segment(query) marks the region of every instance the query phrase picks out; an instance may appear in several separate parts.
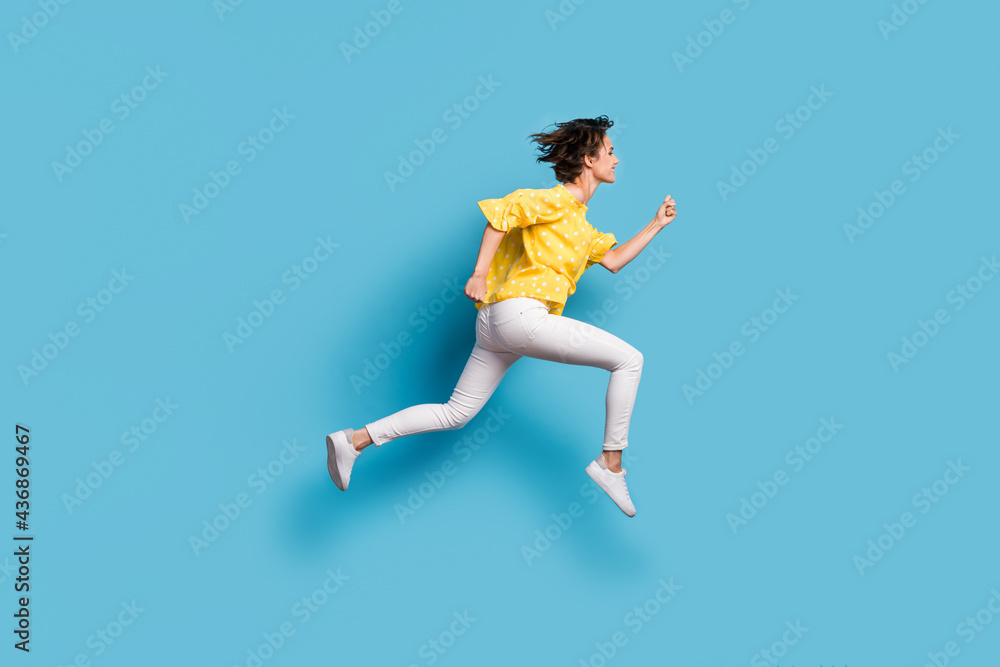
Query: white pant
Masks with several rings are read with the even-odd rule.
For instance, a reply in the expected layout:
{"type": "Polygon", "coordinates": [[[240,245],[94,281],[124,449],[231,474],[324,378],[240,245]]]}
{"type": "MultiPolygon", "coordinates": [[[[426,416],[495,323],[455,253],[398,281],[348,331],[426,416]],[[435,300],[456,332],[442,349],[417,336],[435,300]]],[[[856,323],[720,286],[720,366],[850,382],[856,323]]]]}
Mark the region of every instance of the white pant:
{"type": "MultiPolygon", "coordinates": [[[[640,379],[643,357],[639,351],[614,335],[587,323],[562,316],[549,314],[547,306],[536,298],[518,297],[483,305],[479,310],[476,325],[476,344],[448,402],[444,404],[424,404],[410,407],[365,425],[376,447],[401,436],[433,431],[457,429],[468,423],[486,403],[512,364],[523,356],[577,365],[594,366],[611,372],[606,398],[606,420],[603,449],[622,450],[628,446],[627,438],[631,414],[640,379]]],[[[545,399],[541,396],[534,404],[540,409],[545,409],[545,399]]],[[[558,416],[572,419],[574,414],[558,416]]]]}

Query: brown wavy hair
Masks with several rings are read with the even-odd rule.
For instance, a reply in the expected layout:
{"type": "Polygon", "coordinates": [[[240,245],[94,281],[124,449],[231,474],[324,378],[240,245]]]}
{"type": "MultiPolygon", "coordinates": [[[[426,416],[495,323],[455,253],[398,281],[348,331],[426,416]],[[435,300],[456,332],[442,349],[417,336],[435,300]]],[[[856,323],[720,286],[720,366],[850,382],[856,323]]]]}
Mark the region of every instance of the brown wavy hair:
{"type": "Polygon", "coordinates": [[[536,162],[551,162],[557,179],[564,183],[573,181],[582,173],[585,156],[598,158],[608,128],[612,127],[614,123],[605,114],[592,119],[582,118],[556,124],[556,129],[551,132],[531,134],[528,139],[537,143],[540,155],[536,162]]]}

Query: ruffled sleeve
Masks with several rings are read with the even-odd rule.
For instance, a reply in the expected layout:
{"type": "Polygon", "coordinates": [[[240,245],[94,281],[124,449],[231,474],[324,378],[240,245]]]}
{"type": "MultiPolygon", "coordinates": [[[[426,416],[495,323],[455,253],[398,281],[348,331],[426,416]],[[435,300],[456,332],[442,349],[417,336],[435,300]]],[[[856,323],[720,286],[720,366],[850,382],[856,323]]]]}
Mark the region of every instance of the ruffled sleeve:
{"type": "Polygon", "coordinates": [[[488,199],[477,202],[492,227],[500,231],[507,232],[512,228],[547,222],[555,222],[561,219],[563,210],[552,199],[549,191],[534,189],[523,189],[511,193],[500,199],[488,199]]]}
{"type": "Polygon", "coordinates": [[[593,229],[591,238],[591,242],[587,260],[586,269],[595,264],[600,263],[608,250],[618,243],[615,236],[611,233],[604,233],[593,229]]]}

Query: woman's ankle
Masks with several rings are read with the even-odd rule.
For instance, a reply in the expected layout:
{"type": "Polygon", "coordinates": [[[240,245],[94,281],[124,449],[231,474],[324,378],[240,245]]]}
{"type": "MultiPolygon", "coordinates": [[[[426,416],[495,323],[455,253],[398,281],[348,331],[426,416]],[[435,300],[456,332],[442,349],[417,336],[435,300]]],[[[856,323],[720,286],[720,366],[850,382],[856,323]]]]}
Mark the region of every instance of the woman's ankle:
{"type": "Polygon", "coordinates": [[[369,445],[373,444],[373,441],[365,426],[365,428],[355,430],[352,439],[352,446],[359,452],[369,445]]]}

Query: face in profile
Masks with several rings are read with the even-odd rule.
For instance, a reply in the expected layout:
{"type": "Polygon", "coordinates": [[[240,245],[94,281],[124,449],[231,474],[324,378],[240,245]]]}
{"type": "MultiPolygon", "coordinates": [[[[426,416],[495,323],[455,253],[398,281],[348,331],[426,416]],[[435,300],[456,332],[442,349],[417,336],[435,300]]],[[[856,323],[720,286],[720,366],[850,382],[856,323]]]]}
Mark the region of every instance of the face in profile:
{"type": "Polygon", "coordinates": [[[611,183],[615,182],[615,167],[619,163],[619,159],[613,153],[614,147],[609,137],[606,134],[603,139],[603,145],[597,158],[593,161],[591,166],[593,174],[599,182],[611,183]]]}

